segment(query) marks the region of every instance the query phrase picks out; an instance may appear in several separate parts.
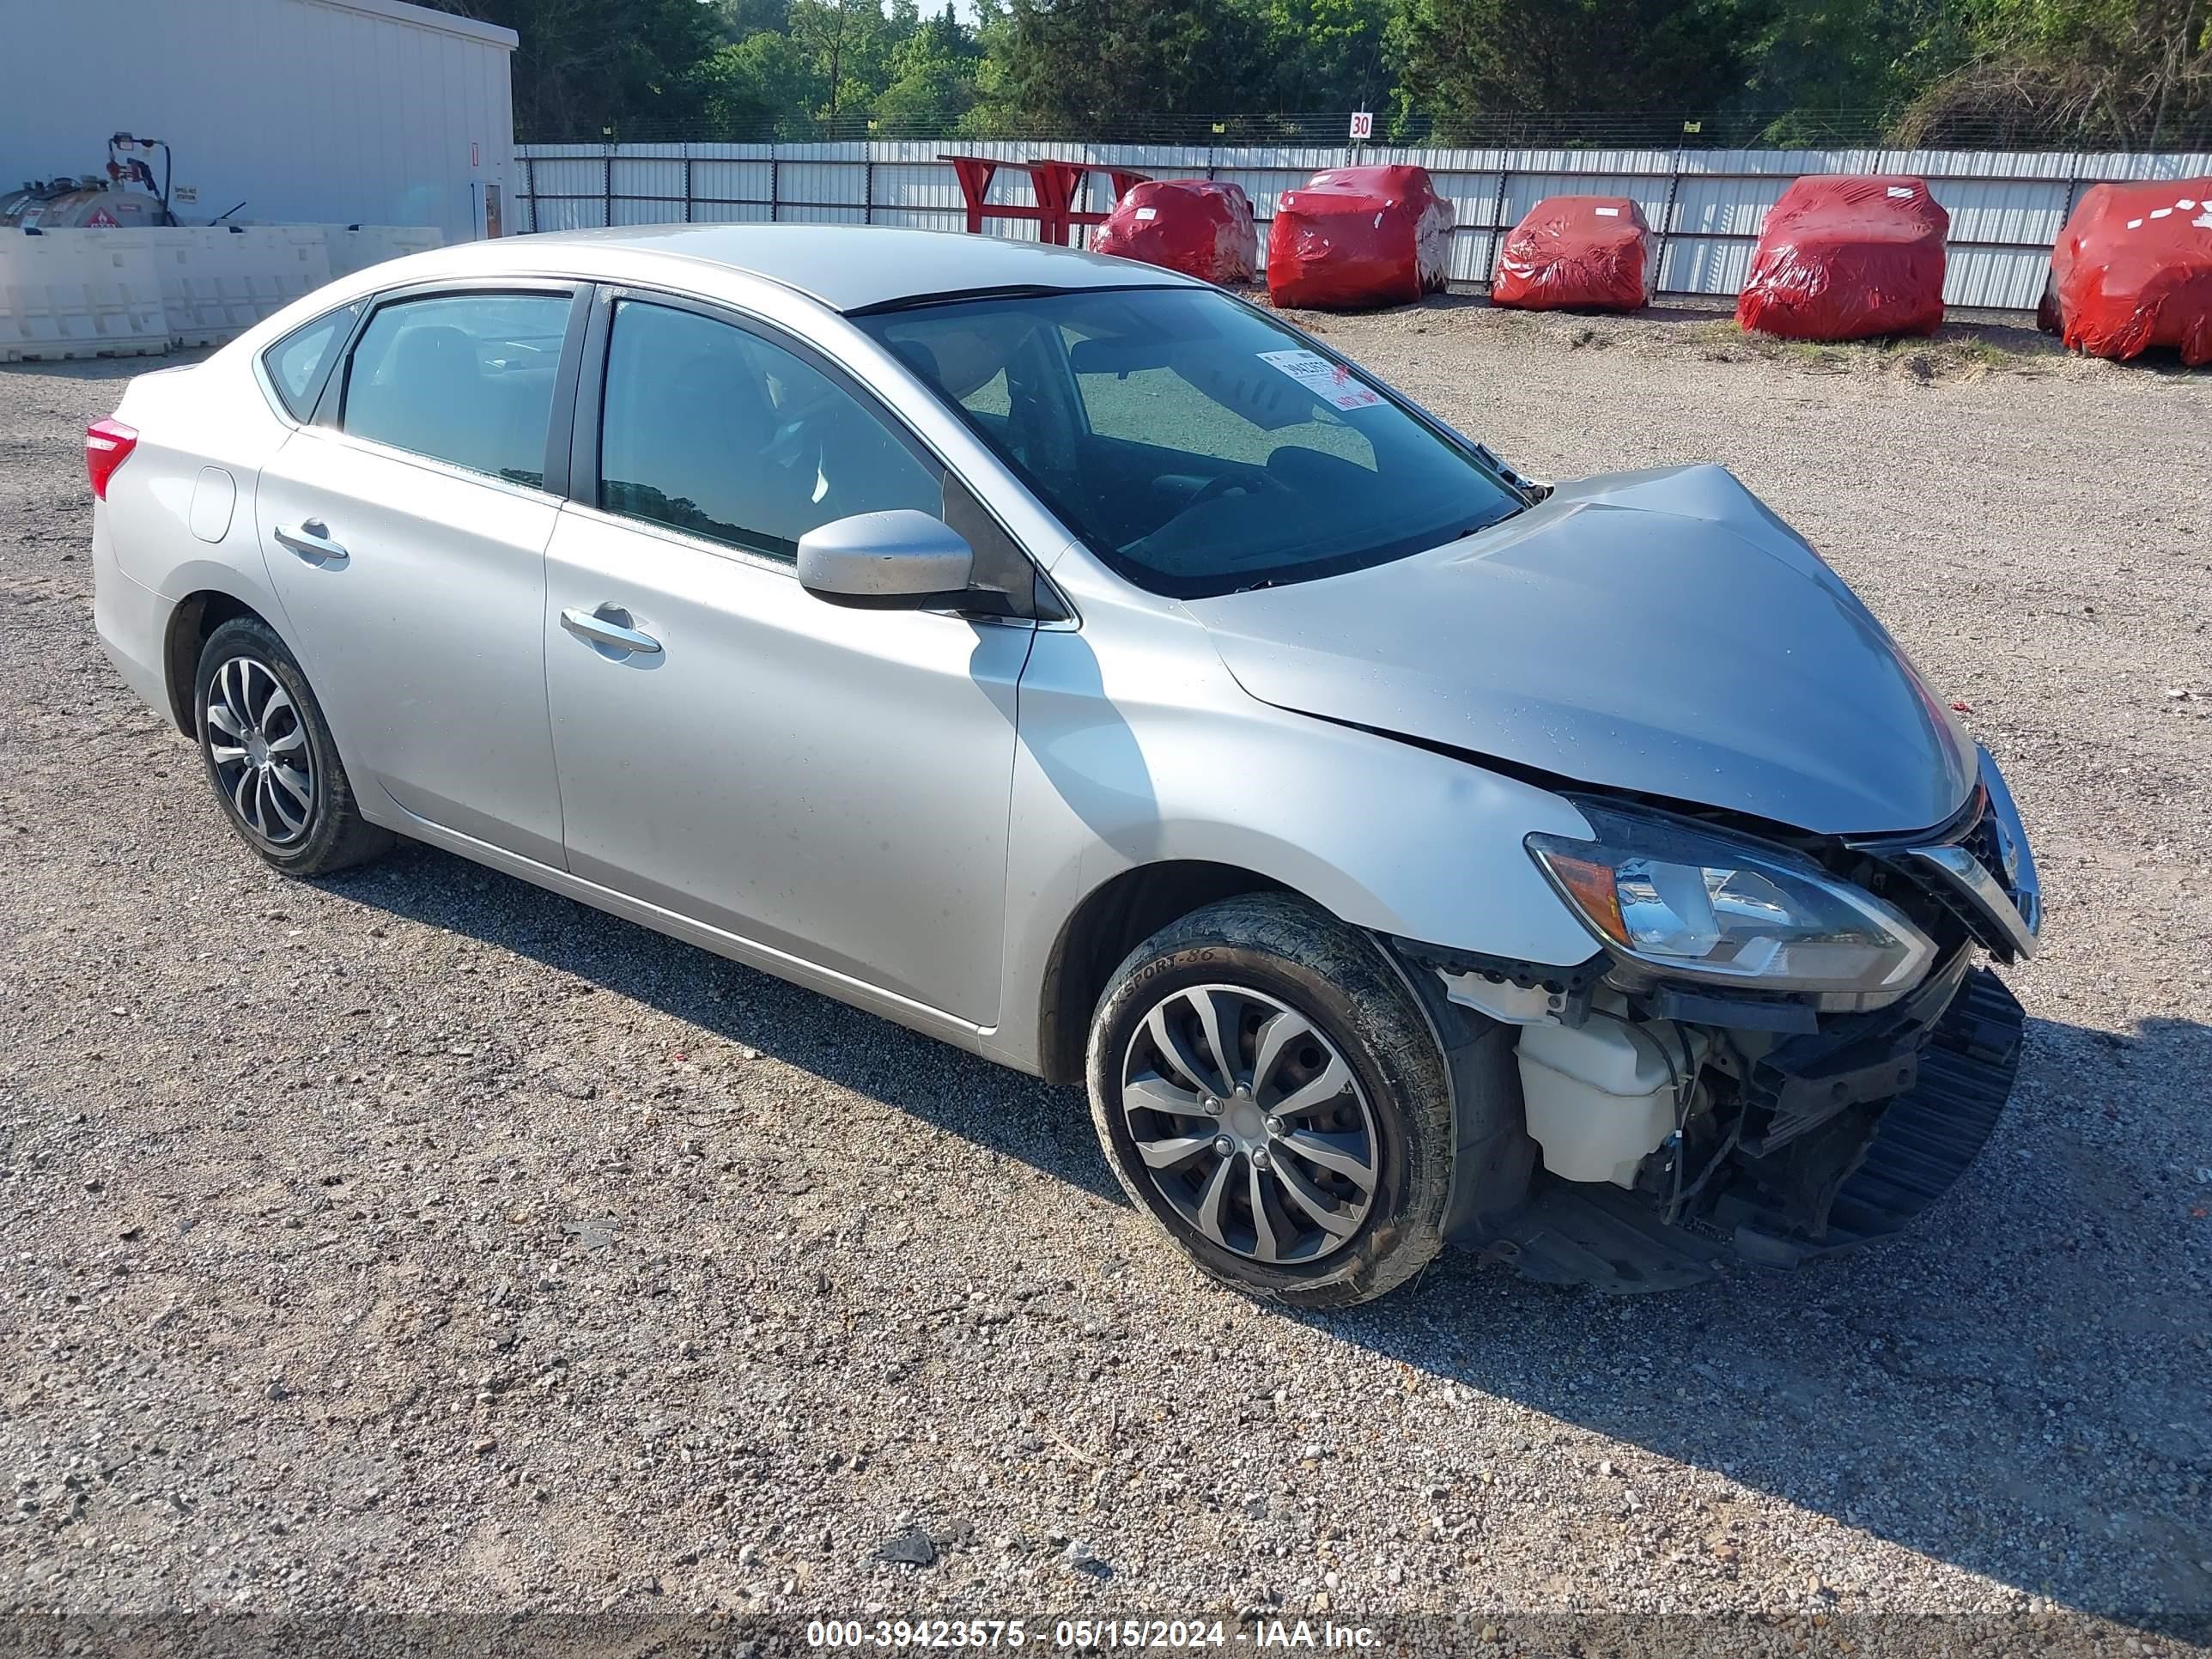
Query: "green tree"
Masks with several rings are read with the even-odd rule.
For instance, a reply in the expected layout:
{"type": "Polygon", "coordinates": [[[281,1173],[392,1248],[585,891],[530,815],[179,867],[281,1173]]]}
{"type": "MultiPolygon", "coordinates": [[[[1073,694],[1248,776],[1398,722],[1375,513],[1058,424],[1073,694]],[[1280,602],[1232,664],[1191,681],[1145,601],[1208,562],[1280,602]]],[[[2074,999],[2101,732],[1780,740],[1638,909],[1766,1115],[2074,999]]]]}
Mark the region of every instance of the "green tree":
{"type": "Polygon", "coordinates": [[[1778,144],[1817,144],[1840,132],[1848,137],[1860,137],[1869,119],[1883,125],[1894,121],[1932,80],[1954,68],[1961,57],[1961,28],[1954,0],[1779,0],[1747,48],[1749,72],[1737,106],[1764,113],[1783,112],[1761,135],[1761,142],[1778,144]]]}
{"type": "Polygon", "coordinates": [[[740,44],[759,32],[788,33],[790,0],[714,0],[720,34],[726,44],[740,44]]]}
{"type": "Polygon", "coordinates": [[[1386,32],[1393,11],[1392,0],[1262,0],[1258,10],[1264,31],[1268,112],[1294,113],[1352,109],[1355,106],[1379,106],[1388,101],[1393,85],[1386,53],[1386,32]]]}
{"type": "Polygon", "coordinates": [[[1899,137],[1912,143],[1985,142],[1993,135],[2019,143],[2084,141],[2160,149],[2185,131],[2202,136],[2212,123],[2212,0],[1954,0],[1963,37],[1963,64],[1923,91],[1900,125],[1899,137]]]}
{"type": "Polygon", "coordinates": [[[823,90],[817,112],[829,120],[865,111],[891,79],[890,59],[896,46],[916,29],[917,17],[914,0],[900,0],[889,16],[878,0],[792,0],[789,33],[806,56],[823,90]]]}
{"type": "Polygon", "coordinates": [[[526,136],[592,139],[641,121],[663,123],[696,117],[699,108],[695,69],[717,45],[717,15],[697,0],[434,0],[441,9],[514,29],[519,37],[511,70],[516,129],[526,136]]]}
{"type": "Polygon", "coordinates": [[[893,50],[890,66],[892,81],[875,100],[874,113],[879,125],[894,131],[950,132],[978,102],[977,77],[984,53],[975,35],[959,22],[951,3],[943,13],[923,22],[893,50]]]}
{"type": "Polygon", "coordinates": [[[806,52],[788,34],[763,29],[735,45],[723,46],[700,66],[697,74],[703,112],[713,135],[743,139],[803,139],[812,137],[816,109],[825,92],[806,52]]]}
{"type": "Polygon", "coordinates": [[[1743,86],[1753,6],[1727,0],[1405,0],[1390,24],[1389,45],[1405,91],[1447,137],[1471,126],[1477,117],[1498,113],[1705,112],[1717,109],[1743,86]]]}
{"type": "Polygon", "coordinates": [[[1192,0],[1170,6],[1143,0],[1014,0],[984,31],[991,64],[982,82],[992,100],[991,118],[1004,129],[1045,133],[1109,132],[1131,114],[1214,114],[1266,106],[1265,24],[1258,8],[1242,0],[1192,0]]]}

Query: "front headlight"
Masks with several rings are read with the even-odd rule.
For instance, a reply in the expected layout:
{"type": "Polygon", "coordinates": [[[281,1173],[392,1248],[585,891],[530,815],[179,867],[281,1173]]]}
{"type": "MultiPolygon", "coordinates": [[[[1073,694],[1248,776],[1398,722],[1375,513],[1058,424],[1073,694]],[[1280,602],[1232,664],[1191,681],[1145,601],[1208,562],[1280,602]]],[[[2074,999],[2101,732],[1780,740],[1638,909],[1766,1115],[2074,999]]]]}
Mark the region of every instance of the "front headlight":
{"type": "Polygon", "coordinates": [[[1895,908],[1786,849],[1651,817],[1577,801],[1596,835],[1591,841],[1534,833],[1525,840],[1529,852],[1569,904],[1614,951],[1669,977],[1742,984],[1750,989],[1863,995],[1870,1005],[1910,989],[1923,977],[1936,945],[1895,908]]]}

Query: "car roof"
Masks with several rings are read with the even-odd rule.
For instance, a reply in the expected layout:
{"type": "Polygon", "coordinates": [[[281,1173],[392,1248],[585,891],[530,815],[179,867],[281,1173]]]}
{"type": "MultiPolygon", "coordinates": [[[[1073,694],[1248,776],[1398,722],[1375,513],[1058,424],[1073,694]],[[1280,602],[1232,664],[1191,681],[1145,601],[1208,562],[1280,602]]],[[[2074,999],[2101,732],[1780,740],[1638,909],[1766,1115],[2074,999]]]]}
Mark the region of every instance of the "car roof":
{"type": "Polygon", "coordinates": [[[857,225],[767,223],[760,224],[673,224],[538,234],[462,244],[409,261],[418,277],[542,271],[556,266],[564,274],[608,280],[635,279],[641,259],[707,263],[778,283],[847,313],[941,296],[1006,290],[1205,286],[1159,267],[1056,246],[956,232],[857,225]]]}

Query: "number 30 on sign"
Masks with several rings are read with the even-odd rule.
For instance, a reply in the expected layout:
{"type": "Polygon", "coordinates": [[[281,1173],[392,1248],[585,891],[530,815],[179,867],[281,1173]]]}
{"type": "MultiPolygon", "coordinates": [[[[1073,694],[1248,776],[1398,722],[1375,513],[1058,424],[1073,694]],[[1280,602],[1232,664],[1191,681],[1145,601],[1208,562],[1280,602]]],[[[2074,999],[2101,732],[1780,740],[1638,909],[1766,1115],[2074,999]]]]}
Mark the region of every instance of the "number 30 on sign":
{"type": "Polygon", "coordinates": [[[1352,112],[1350,118],[1349,139],[1352,142],[1364,142],[1370,139],[1372,135],[1373,118],[1371,112],[1363,110],[1352,112]]]}

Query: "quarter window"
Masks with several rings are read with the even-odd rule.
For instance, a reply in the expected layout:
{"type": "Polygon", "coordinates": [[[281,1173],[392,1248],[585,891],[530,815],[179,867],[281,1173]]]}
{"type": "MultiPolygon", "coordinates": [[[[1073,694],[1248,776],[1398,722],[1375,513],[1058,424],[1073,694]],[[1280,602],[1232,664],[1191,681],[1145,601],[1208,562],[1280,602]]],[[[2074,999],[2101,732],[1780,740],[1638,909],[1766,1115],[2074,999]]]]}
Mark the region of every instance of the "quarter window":
{"type": "Polygon", "coordinates": [[[571,301],[567,295],[484,294],[404,301],[383,307],[372,317],[351,356],[343,420],[346,432],[512,482],[543,487],[550,413],[571,301]]]}
{"type": "Polygon", "coordinates": [[[943,492],[939,473],[904,443],[882,415],[799,356],[742,329],[692,312],[640,301],[622,301],[615,313],[606,372],[598,505],[606,510],[775,557],[793,559],[799,537],[823,524],[860,513],[909,507],[941,517],[943,492]]]}
{"type": "Polygon", "coordinates": [[[356,303],[303,325],[268,349],[263,357],[264,366],[281,402],[295,420],[307,420],[331,365],[361,308],[356,303]]]}

